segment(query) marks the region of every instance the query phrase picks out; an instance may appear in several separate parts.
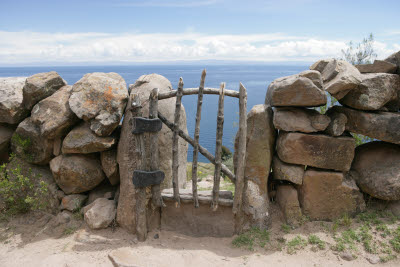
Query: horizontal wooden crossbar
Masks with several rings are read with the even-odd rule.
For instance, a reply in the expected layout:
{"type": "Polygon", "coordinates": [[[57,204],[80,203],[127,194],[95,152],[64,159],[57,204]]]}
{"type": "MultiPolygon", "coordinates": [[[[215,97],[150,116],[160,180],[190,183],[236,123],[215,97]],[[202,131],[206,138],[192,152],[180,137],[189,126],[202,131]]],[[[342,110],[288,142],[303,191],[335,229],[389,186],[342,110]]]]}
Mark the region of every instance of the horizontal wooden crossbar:
{"type": "MultiPolygon", "coordinates": [[[[159,93],[158,98],[160,100],[175,97],[177,93],[177,90],[171,90],[173,91],[159,93]]],[[[183,95],[191,95],[198,94],[199,92],[199,88],[184,88],[183,91],[183,95]]],[[[204,88],[203,94],[210,94],[219,95],[220,93],[220,89],[214,88],[204,88]]],[[[224,91],[224,95],[227,96],[239,98],[239,92],[234,90],[229,90],[225,89],[224,91]]]]}
{"type": "MultiPolygon", "coordinates": [[[[199,152],[209,160],[209,161],[215,165],[215,157],[205,148],[200,145],[199,146],[199,152]]],[[[235,176],[229,169],[229,168],[225,166],[227,165],[221,164],[221,170],[234,184],[236,180],[235,176]]],[[[191,145],[194,146],[195,142],[191,137],[180,129],[179,128],[178,135],[191,145]]],[[[172,130],[174,130],[174,123],[173,123],[169,121],[159,112],[158,111],[158,116],[160,119],[166,126],[172,130]]]]}

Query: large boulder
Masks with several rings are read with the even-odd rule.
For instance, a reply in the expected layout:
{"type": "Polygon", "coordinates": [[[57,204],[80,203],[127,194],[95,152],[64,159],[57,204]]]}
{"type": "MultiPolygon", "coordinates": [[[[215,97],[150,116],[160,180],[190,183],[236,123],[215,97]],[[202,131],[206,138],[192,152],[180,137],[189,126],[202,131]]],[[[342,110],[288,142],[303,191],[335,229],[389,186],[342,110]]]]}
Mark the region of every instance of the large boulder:
{"type": "Polygon", "coordinates": [[[25,107],[29,110],[31,110],[33,106],[41,100],[50,96],[62,87],[66,85],[66,83],[60,76],[57,72],[53,71],[45,73],[39,73],[29,77],[26,80],[25,86],[23,88],[23,99],[25,107]]]}
{"type": "Polygon", "coordinates": [[[343,134],[346,128],[346,124],[348,119],[346,115],[342,113],[335,112],[334,109],[330,108],[326,113],[326,115],[330,117],[330,122],[327,128],[325,129],[325,133],[332,136],[339,136],[343,134]]]}
{"type": "Polygon", "coordinates": [[[279,78],[275,80],[269,85],[266,96],[265,104],[275,107],[280,106],[289,106],[310,107],[314,107],[324,105],[327,103],[327,97],[323,89],[318,87],[319,83],[315,84],[312,80],[304,76],[296,75],[279,78]]]}
{"type": "Polygon", "coordinates": [[[27,77],[10,77],[8,78],[0,78],[0,123],[17,124],[21,121],[28,116],[29,112],[25,107],[23,103],[23,88],[27,77]]]}
{"type": "Polygon", "coordinates": [[[100,156],[102,168],[108,179],[112,185],[116,185],[118,184],[120,180],[119,169],[117,159],[117,151],[118,150],[114,149],[113,150],[109,150],[107,151],[101,152],[100,156]]]}
{"type": "Polygon", "coordinates": [[[361,73],[396,73],[397,68],[396,64],[391,63],[386,61],[378,60],[376,60],[372,63],[374,64],[365,64],[355,65],[355,66],[360,72],[361,73]]]}
{"type": "Polygon", "coordinates": [[[107,228],[115,218],[116,214],[116,205],[114,200],[110,200],[105,198],[99,198],[92,203],[88,206],[84,208],[84,219],[90,229],[98,229],[107,228]]]}
{"type": "Polygon", "coordinates": [[[45,182],[45,188],[48,190],[41,196],[44,198],[39,201],[44,203],[43,209],[47,211],[54,214],[58,212],[60,203],[57,192],[58,192],[58,188],[51,172],[49,166],[41,166],[32,164],[25,161],[20,158],[16,157],[12,157],[10,162],[7,165],[6,169],[9,179],[20,179],[19,175],[26,177],[32,182],[33,186],[30,190],[36,191],[44,187],[41,182],[45,182]]]}
{"type": "Polygon", "coordinates": [[[277,143],[277,152],[280,159],[287,163],[297,164],[311,166],[315,167],[340,171],[349,171],[354,156],[355,144],[354,138],[345,136],[335,137],[319,134],[306,134],[294,132],[286,132],[280,131],[277,143]]]}
{"type": "Polygon", "coordinates": [[[30,163],[44,165],[48,163],[51,159],[53,155],[53,140],[45,138],[41,136],[39,127],[33,123],[30,117],[21,122],[18,126],[16,130],[13,135],[11,145],[12,151],[19,157],[25,160],[30,163]]]}
{"type": "MultiPolygon", "coordinates": [[[[269,200],[267,187],[269,174],[271,167],[271,163],[274,152],[276,133],[272,123],[273,113],[271,107],[264,105],[255,105],[250,111],[247,116],[247,129],[246,152],[246,164],[244,174],[246,178],[247,185],[244,197],[244,212],[249,216],[251,225],[263,228],[267,226],[269,222],[269,200]]],[[[235,145],[235,152],[237,151],[238,141],[237,135],[235,145]]],[[[235,153],[234,158],[235,166],[237,161],[237,153],[235,153]]]]}
{"type": "Polygon", "coordinates": [[[101,168],[100,161],[93,155],[65,155],[63,154],[50,161],[50,168],[53,174],[55,180],[59,187],[67,194],[76,194],[88,191],[94,188],[104,180],[105,176],[101,168]]]}
{"type": "Polygon", "coordinates": [[[290,185],[280,185],[277,189],[276,200],[283,214],[285,220],[287,224],[295,226],[298,225],[302,218],[302,214],[298,198],[298,193],[294,186],[290,185]]]}
{"type": "Polygon", "coordinates": [[[295,184],[299,184],[300,185],[302,184],[305,168],[305,166],[301,165],[289,164],[284,162],[279,159],[279,157],[275,155],[273,158],[272,166],[273,174],[273,178],[277,180],[283,180],[291,182],[295,184]]]}
{"type": "Polygon", "coordinates": [[[111,134],[118,125],[122,117],[128,98],[128,93],[125,80],[118,73],[90,73],[85,75],[77,82],[73,86],[72,93],[69,100],[69,104],[73,112],[80,118],[86,121],[90,121],[90,129],[98,135],[101,136],[107,136],[111,134]]]}
{"type": "Polygon", "coordinates": [[[273,122],[276,129],[287,131],[296,131],[308,133],[322,131],[326,129],[330,122],[330,118],[328,116],[321,114],[317,111],[312,109],[299,108],[291,107],[279,107],[274,110],[273,122]]]}
{"type": "Polygon", "coordinates": [[[384,112],[370,112],[360,111],[340,106],[333,107],[334,111],[345,114],[348,119],[346,126],[346,130],[351,132],[361,134],[373,138],[391,143],[400,144],[400,113],[384,112]]]}
{"type": "Polygon", "coordinates": [[[396,52],[391,55],[384,60],[386,62],[388,62],[396,65],[397,67],[397,74],[400,74],[400,51],[399,51],[397,52],[396,52]]]}
{"type": "Polygon", "coordinates": [[[46,138],[50,138],[53,139],[64,134],[64,133],[79,120],[69,107],[68,101],[72,91],[72,87],[67,85],[63,87],[50,96],[42,100],[34,106],[31,112],[31,118],[32,122],[39,126],[41,135],[46,138]]]}
{"type": "Polygon", "coordinates": [[[362,110],[378,110],[382,108],[391,101],[397,100],[397,93],[400,87],[400,76],[396,74],[378,73],[373,73],[369,74],[362,74],[362,83],[359,84],[357,88],[351,91],[343,98],[339,102],[344,105],[357,109],[362,110]]]}
{"type": "Polygon", "coordinates": [[[64,154],[71,153],[85,154],[99,152],[104,151],[110,149],[115,146],[117,142],[116,137],[112,136],[102,137],[98,136],[90,130],[90,125],[84,122],[76,127],[70,131],[64,139],[62,145],[62,151],[64,154]]]}
{"type": "Polygon", "coordinates": [[[388,143],[376,141],[364,144],[357,147],[355,157],[351,169],[351,174],[362,191],[376,198],[386,200],[400,200],[400,146],[388,143]]]}
{"type": "MultiPolygon", "coordinates": [[[[117,158],[120,174],[120,193],[117,217],[118,223],[127,230],[134,233],[136,231],[135,214],[135,188],[132,182],[132,175],[134,170],[139,169],[142,155],[137,149],[136,139],[132,131],[132,113],[130,110],[134,95],[140,96],[141,101],[144,105],[142,109],[144,117],[148,115],[148,105],[147,101],[151,91],[155,88],[159,88],[161,92],[167,92],[172,90],[172,84],[164,77],[158,74],[142,75],[133,85],[130,85],[130,98],[125,113],[120,138],[118,145],[117,158]]],[[[160,168],[165,174],[165,178],[161,188],[172,188],[172,132],[164,124],[159,134],[158,142],[159,148],[159,154],[160,168]]],[[[186,178],[187,143],[180,138],[178,142],[180,151],[178,177],[180,187],[185,186],[186,178]]],[[[175,97],[163,100],[159,100],[158,109],[168,120],[173,121],[176,101],[175,97]]],[[[185,112],[182,105],[179,128],[187,132],[185,112]]]]}
{"type": "Polygon", "coordinates": [[[303,180],[303,184],[299,187],[299,200],[302,208],[303,214],[308,216],[313,220],[329,220],[331,221],[339,218],[346,214],[349,215],[353,215],[364,210],[365,208],[365,203],[362,194],[352,179],[344,176],[343,172],[335,172],[312,169],[308,169],[305,173],[303,180]]]}
{"type": "Polygon", "coordinates": [[[325,90],[329,92],[333,96],[337,99],[341,99],[349,92],[357,87],[361,83],[362,79],[361,75],[357,68],[345,61],[342,60],[330,59],[321,72],[323,81],[325,86],[325,90]]]}
{"type": "Polygon", "coordinates": [[[10,144],[11,139],[15,129],[14,128],[4,124],[0,124],[0,165],[8,160],[10,144]]]}

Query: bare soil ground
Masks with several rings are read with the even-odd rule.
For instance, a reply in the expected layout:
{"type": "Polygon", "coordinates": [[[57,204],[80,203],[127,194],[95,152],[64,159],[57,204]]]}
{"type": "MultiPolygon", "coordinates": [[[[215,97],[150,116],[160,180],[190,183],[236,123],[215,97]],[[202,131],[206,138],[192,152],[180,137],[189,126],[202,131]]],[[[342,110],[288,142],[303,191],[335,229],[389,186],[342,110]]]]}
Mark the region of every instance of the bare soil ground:
{"type": "Polygon", "coordinates": [[[78,216],[75,216],[76,226],[54,225],[49,230],[49,222],[55,217],[38,212],[16,217],[9,221],[0,223],[0,267],[25,266],[63,266],[113,266],[108,256],[112,252],[136,266],[283,266],[366,266],[371,265],[370,261],[389,261],[385,263],[380,262],[376,265],[391,266],[400,266],[400,253],[396,252],[390,242],[395,236],[396,230],[400,225],[398,218],[387,214],[371,211],[363,216],[353,219],[345,217],[335,222],[309,222],[305,219],[304,223],[295,229],[283,224],[277,207],[272,204],[272,228],[267,232],[253,232],[231,238],[191,237],[165,231],[161,231],[149,233],[148,240],[142,243],[137,242],[136,238],[119,227],[111,227],[103,230],[93,231],[88,229],[78,216]],[[345,252],[355,259],[349,261],[342,259],[345,252]],[[310,236],[318,237],[310,240],[310,236]],[[238,247],[233,246],[232,240],[238,247]]]}

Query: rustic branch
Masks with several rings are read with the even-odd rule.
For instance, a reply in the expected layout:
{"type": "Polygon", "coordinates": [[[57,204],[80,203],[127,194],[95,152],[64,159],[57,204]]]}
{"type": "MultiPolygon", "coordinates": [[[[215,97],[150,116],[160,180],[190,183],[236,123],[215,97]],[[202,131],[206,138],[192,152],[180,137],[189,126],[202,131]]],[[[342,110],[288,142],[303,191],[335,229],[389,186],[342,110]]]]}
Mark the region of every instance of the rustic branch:
{"type": "MultiPolygon", "coordinates": [[[[215,165],[215,159],[213,155],[205,148],[200,145],[199,146],[199,152],[208,159],[211,163],[215,165]]],[[[224,174],[234,183],[236,182],[235,175],[223,164],[221,164],[221,169],[224,174]]],[[[194,146],[194,140],[187,134],[180,129],[179,129],[178,133],[181,138],[182,138],[191,145],[194,146]]],[[[175,128],[173,123],[169,121],[168,121],[159,111],[158,116],[163,123],[170,129],[172,130],[175,128]]]]}
{"type": "MultiPolygon", "coordinates": [[[[174,97],[177,95],[177,90],[173,90],[168,92],[163,92],[159,94],[159,100],[165,99],[169,98],[174,97]]],[[[191,95],[198,94],[199,92],[199,88],[184,88],[183,93],[183,95],[191,95]]],[[[210,94],[219,95],[220,91],[220,89],[216,88],[204,88],[203,93],[204,94],[210,94]]],[[[225,90],[225,95],[227,96],[239,98],[239,93],[238,91],[230,90],[225,90]]]]}
{"type": "Polygon", "coordinates": [[[206,70],[204,69],[202,73],[199,89],[197,107],[194,138],[193,154],[192,171],[192,185],[193,199],[195,207],[198,208],[199,206],[197,190],[197,178],[198,160],[199,144],[200,128],[201,112],[203,100],[203,94],[206,74],[206,70]]]}
{"type": "Polygon", "coordinates": [[[216,136],[215,159],[214,179],[213,192],[212,210],[217,210],[218,206],[219,192],[220,184],[222,157],[222,140],[223,134],[224,112],[224,95],[225,83],[221,83],[220,90],[219,100],[218,104],[217,127],[216,136]]]}
{"type": "Polygon", "coordinates": [[[240,82],[240,86],[239,93],[240,91],[239,106],[239,136],[237,152],[238,153],[236,169],[236,175],[235,192],[233,209],[233,213],[236,214],[241,211],[244,186],[245,179],[244,176],[246,158],[247,126],[247,91],[245,87],[240,82]]]}

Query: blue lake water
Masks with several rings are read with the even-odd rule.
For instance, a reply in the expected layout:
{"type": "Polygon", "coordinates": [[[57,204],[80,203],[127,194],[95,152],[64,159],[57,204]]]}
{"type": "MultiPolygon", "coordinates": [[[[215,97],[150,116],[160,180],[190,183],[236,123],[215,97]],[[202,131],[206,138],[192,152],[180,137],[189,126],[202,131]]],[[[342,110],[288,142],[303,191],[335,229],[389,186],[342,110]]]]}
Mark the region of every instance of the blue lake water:
{"type": "MultiPolygon", "coordinates": [[[[241,65],[212,65],[208,66],[194,65],[166,65],[124,66],[93,66],[39,67],[4,67],[0,68],[0,77],[25,76],[29,76],[41,72],[56,71],[71,85],[80,79],[84,74],[92,72],[115,72],[119,74],[124,78],[128,85],[134,83],[137,78],[144,74],[157,73],[164,76],[170,80],[174,88],[177,88],[179,78],[183,77],[185,88],[198,87],[202,70],[206,67],[207,73],[205,86],[219,88],[220,82],[226,82],[226,89],[238,90],[240,81],[246,87],[248,94],[248,98],[247,107],[248,111],[255,105],[264,103],[266,91],[269,84],[275,79],[280,77],[294,74],[302,71],[308,69],[308,66],[268,65],[241,65]]],[[[200,144],[206,148],[214,155],[215,148],[216,122],[218,95],[206,95],[203,102],[201,126],[200,129],[200,144]]],[[[224,125],[223,144],[233,151],[234,139],[237,131],[238,115],[238,99],[229,97],[225,97],[225,103],[224,107],[225,113],[224,125]]],[[[192,137],[194,132],[197,99],[197,95],[183,96],[183,103],[185,107],[187,116],[187,124],[189,133],[192,137]]],[[[188,159],[191,162],[193,150],[189,144],[188,159]]],[[[208,160],[201,155],[198,160],[206,162],[208,160]]]]}

